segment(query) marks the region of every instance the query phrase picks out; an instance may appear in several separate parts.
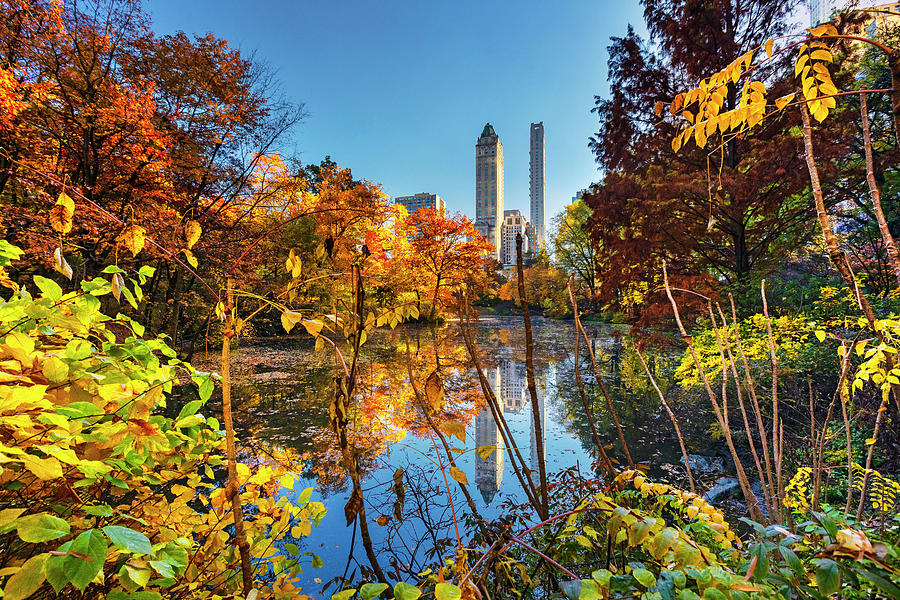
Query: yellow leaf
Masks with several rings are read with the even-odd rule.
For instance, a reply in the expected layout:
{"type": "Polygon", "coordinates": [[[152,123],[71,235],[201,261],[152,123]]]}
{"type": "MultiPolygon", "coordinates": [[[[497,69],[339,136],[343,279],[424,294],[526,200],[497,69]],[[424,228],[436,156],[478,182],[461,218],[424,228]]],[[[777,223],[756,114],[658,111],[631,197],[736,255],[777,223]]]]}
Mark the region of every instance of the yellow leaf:
{"type": "Polygon", "coordinates": [[[875,444],[876,440],[875,438],[869,438],[865,440],[865,444],[867,445],[871,445],[875,444]]]}
{"type": "Polygon", "coordinates": [[[72,220],[74,213],[74,201],[63,190],[60,194],[54,206],[50,212],[49,219],[51,227],[56,231],[62,234],[68,233],[72,227],[72,220]]]}
{"type": "MultiPolygon", "coordinates": [[[[307,332],[314,337],[318,336],[324,327],[324,323],[320,321],[316,320],[304,320],[302,323],[307,332]]],[[[363,336],[365,333],[363,331],[363,336]]]]}
{"type": "Polygon", "coordinates": [[[23,460],[25,468],[35,475],[39,479],[47,481],[62,477],[62,470],[60,462],[55,458],[51,457],[45,458],[40,458],[30,455],[24,455],[23,460]]]}
{"type": "Polygon", "coordinates": [[[449,420],[441,424],[440,429],[445,433],[457,437],[461,442],[465,442],[466,436],[465,428],[460,422],[449,420]]]}
{"type": "Polygon", "coordinates": [[[765,50],[768,58],[771,58],[773,54],[774,39],[769,39],[765,44],[765,50]]]}
{"type": "Polygon", "coordinates": [[[187,261],[195,270],[198,266],[198,262],[196,257],[191,250],[187,249],[182,249],[182,253],[183,252],[187,261]]]}
{"type": "Polygon", "coordinates": [[[281,322],[285,331],[289,333],[297,323],[299,323],[302,319],[301,313],[289,310],[285,311],[281,314],[281,322]]]}
{"type": "Polygon", "coordinates": [[[122,244],[131,252],[133,256],[137,256],[145,245],[145,228],[132,223],[124,228],[116,240],[122,244]]]}
{"type": "Polygon", "coordinates": [[[188,249],[192,249],[200,238],[202,233],[202,227],[196,220],[188,220],[184,226],[184,231],[188,249]]]}
{"type": "Polygon", "coordinates": [[[810,58],[813,60],[819,60],[828,62],[832,62],[833,58],[831,52],[827,50],[816,50],[811,52],[810,58]]]}
{"type": "Polygon", "coordinates": [[[468,485],[467,477],[464,472],[460,469],[456,467],[450,467],[450,474],[453,479],[460,483],[464,485],[468,485]]]}
{"type": "Polygon", "coordinates": [[[279,480],[283,488],[289,489],[293,489],[294,485],[294,478],[290,475],[285,475],[279,480]]]}
{"type": "Polygon", "coordinates": [[[775,105],[778,110],[783,110],[785,106],[786,106],[792,101],[796,94],[793,93],[782,97],[775,100],[775,105]]]}
{"type": "Polygon", "coordinates": [[[820,37],[828,35],[837,35],[838,33],[836,27],[829,23],[827,23],[812,29],[808,29],[810,34],[815,37],[820,37]]]}
{"type": "Polygon", "coordinates": [[[818,330],[816,332],[815,330],[815,335],[819,342],[823,342],[825,340],[826,334],[824,331],[818,330]]]}
{"type": "Polygon", "coordinates": [[[660,116],[662,111],[664,107],[664,103],[660,101],[657,101],[654,107],[654,111],[657,116],[660,116]]]}

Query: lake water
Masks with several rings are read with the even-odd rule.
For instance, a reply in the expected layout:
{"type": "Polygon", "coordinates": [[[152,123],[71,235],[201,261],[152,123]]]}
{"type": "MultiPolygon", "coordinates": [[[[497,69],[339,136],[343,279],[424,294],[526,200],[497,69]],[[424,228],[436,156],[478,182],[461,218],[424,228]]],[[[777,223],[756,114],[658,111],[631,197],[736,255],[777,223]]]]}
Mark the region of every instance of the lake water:
{"type": "MultiPolygon", "coordinates": [[[[493,415],[487,410],[456,323],[439,328],[408,326],[375,332],[364,346],[350,440],[359,451],[369,528],[381,565],[390,579],[409,579],[435,561],[454,554],[457,529],[464,542],[469,538],[464,515],[471,512],[456,483],[440,470],[449,460],[440,442],[425,421],[408,380],[411,371],[420,392],[429,373],[438,370],[445,386],[445,410],[434,418],[457,420],[465,426],[465,441],[448,436],[458,467],[464,472],[479,515],[489,520],[510,514],[511,506],[527,502],[519,481],[511,470],[493,415]],[[396,495],[391,487],[398,469],[403,469],[405,499],[399,523],[393,514],[396,495]],[[499,448],[484,459],[475,455],[476,447],[495,446],[499,448]]],[[[351,490],[329,427],[329,404],[333,394],[334,355],[326,351],[315,353],[311,339],[299,337],[243,340],[233,353],[234,391],[239,438],[279,457],[292,457],[304,483],[282,493],[295,498],[306,486],[315,486],[313,499],[324,503],[329,513],[309,537],[291,541],[324,559],[321,569],[304,568],[304,593],[328,597],[339,588],[321,589],[334,577],[364,574],[368,564],[356,527],[347,525],[343,511],[351,490]]],[[[651,475],[680,485],[684,480],[677,443],[640,364],[628,348],[627,328],[586,324],[587,332],[621,420],[634,460],[651,465],[651,475]]],[[[574,468],[586,474],[592,473],[593,443],[573,374],[574,323],[534,318],[535,373],[548,474],[574,468]]],[[[530,395],[526,383],[524,330],[521,317],[489,317],[472,323],[485,373],[497,397],[522,456],[530,468],[537,469],[537,451],[530,395]]],[[[620,457],[616,432],[595,383],[582,339],[580,371],[590,396],[597,426],[612,455],[620,457]]],[[[667,388],[673,360],[655,356],[652,363],[667,388]]],[[[218,371],[214,355],[194,361],[199,367],[218,371]]],[[[531,517],[526,514],[512,527],[518,530],[531,517]]]]}

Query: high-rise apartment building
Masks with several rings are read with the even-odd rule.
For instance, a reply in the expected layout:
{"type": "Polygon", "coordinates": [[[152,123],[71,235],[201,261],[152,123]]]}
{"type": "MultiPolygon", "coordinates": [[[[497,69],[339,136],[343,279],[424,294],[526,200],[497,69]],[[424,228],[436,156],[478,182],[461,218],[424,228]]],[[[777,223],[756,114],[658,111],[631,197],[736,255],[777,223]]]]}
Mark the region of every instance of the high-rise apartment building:
{"type": "Polygon", "coordinates": [[[545,225],[544,226],[545,176],[544,129],[543,122],[530,124],[530,221],[534,228],[535,242],[533,250],[537,251],[544,243],[545,225]]]}
{"type": "Polygon", "coordinates": [[[814,27],[831,19],[834,12],[838,11],[842,6],[846,4],[846,0],[808,0],[808,5],[810,16],[810,26],[814,27]]]}
{"type": "Polygon", "coordinates": [[[529,251],[529,239],[527,236],[527,228],[528,224],[524,216],[522,216],[519,210],[508,210],[504,212],[501,230],[500,260],[505,265],[515,265],[517,260],[516,247],[516,235],[520,233],[523,237],[523,246],[522,250],[523,254],[529,251]]]}
{"type": "Polygon", "coordinates": [[[444,215],[446,208],[444,200],[436,194],[427,193],[423,192],[416,195],[399,197],[395,198],[394,202],[403,205],[407,210],[410,215],[423,208],[429,208],[434,209],[444,215]]]}
{"type": "Polygon", "coordinates": [[[504,207],[503,166],[503,150],[499,138],[491,124],[487,122],[476,144],[476,210],[475,226],[495,247],[494,257],[499,259],[501,248],[501,231],[504,207]]]}

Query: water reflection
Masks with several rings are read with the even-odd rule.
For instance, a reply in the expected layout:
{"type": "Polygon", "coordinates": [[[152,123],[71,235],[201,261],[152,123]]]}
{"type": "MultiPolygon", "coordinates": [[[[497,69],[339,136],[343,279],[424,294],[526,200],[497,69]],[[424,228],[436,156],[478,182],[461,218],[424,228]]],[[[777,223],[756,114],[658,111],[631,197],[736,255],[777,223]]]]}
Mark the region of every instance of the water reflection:
{"type": "MultiPolygon", "coordinates": [[[[445,434],[457,465],[467,476],[479,516],[489,520],[502,516],[505,502],[526,502],[518,478],[511,475],[499,427],[485,401],[456,325],[440,328],[410,327],[374,332],[365,346],[349,436],[362,465],[372,540],[388,574],[399,579],[420,571],[454,548],[456,524],[467,538],[461,517],[454,524],[453,515],[471,511],[452,479],[448,490],[440,466],[449,462],[440,439],[429,423],[459,422],[465,429],[465,442],[445,434]],[[437,411],[421,405],[410,383],[410,375],[421,392],[430,373],[440,372],[446,398],[437,411]],[[405,503],[398,508],[393,476],[402,468],[406,494],[405,503]],[[496,446],[494,453],[477,455],[477,447],[496,446]]],[[[329,512],[311,538],[296,540],[302,551],[313,551],[325,560],[325,568],[305,572],[305,592],[320,593],[314,577],[326,582],[335,577],[365,574],[366,558],[342,514],[349,492],[340,457],[327,423],[335,367],[331,355],[314,352],[309,339],[244,342],[234,353],[240,436],[272,449],[274,454],[305,457],[302,472],[329,512]]],[[[544,438],[548,473],[573,467],[589,473],[594,446],[573,377],[573,324],[535,319],[535,375],[540,427],[544,438]]],[[[521,454],[530,446],[528,465],[537,473],[538,461],[535,426],[525,368],[524,336],[519,318],[482,319],[473,332],[482,355],[483,369],[521,454]]],[[[642,440],[634,459],[659,462],[677,462],[675,444],[650,420],[656,406],[643,379],[635,370],[630,352],[623,347],[620,332],[607,326],[588,327],[588,334],[630,442],[642,440]]],[[[604,442],[616,444],[605,404],[591,380],[589,361],[582,355],[581,366],[592,409],[604,442]]],[[[214,362],[199,367],[217,370],[214,362]]]]}

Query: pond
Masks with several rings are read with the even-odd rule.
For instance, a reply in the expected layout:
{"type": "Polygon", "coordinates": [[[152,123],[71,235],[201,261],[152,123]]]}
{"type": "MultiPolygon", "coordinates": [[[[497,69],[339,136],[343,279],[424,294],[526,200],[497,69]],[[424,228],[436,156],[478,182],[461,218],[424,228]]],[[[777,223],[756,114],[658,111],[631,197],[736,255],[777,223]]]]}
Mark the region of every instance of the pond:
{"type": "MultiPolygon", "coordinates": [[[[363,347],[350,436],[360,455],[368,530],[383,570],[395,580],[408,579],[455,551],[457,530],[464,543],[469,537],[466,516],[473,511],[448,473],[448,453],[425,419],[409,380],[411,374],[420,394],[430,373],[438,371],[445,389],[444,408],[434,419],[461,423],[454,436],[445,436],[480,516],[490,521],[514,513],[514,507],[528,502],[519,480],[509,467],[509,456],[492,413],[486,408],[482,391],[456,322],[439,327],[407,326],[375,331],[363,347]],[[404,486],[402,506],[397,506],[396,475],[404,486]]],[[[234,392],[239,439],[258,445],[273,456],[293,458],[302,480],[283,494],[296,498],[307,486],[314,486],[313,500],[324,502],[328,514],[310,536],[291,541],[303,552],[315,553],[325,564],[317,569],[304,565],[303,592],[328,597],[339,588],[321,589],[336,577],[357,577],[369,567],[356,524],[348,526],[344,509],[352,491],[330,428],[329,405],[333,396],[336,367],[333,353],[314,350],[313,341],[305,337],[242,340],[233,353],[234,392]]],[[[614,402],[635,462],[648,464],[651,476],[679,485],[685,482],[680,452],[671,427],[642,368],[630,349],[625,326],[585,324],[590,343],[614,402]]],[[[574,376],[574,323],[556,320],[534,318],[535,378],[548,474],[573,469],[590,476],[595,449],[574,376]]],[[[482,317],[472,325],[486,379],[495,393],[519,451],[528,467],[537,471],[538,446],[526,375],[524,330],[521,317],[482,317]]],[[[599,432],[613,455],[622,459],[616,431],[595,380],[582,340],[579,365],[599,432]]],[[[666,393],[677,392],[669,380],[674,357],[656,356],[649,359],[666,393]]],[[[684,425],[693,451],[709,454],[709,441],[704,432],[684,425]]],[[[213,354],[194,361],[198,367],[218,371],[213,354]]],[[[532,518],[526,512],[514,529],[532,518]]]]}

